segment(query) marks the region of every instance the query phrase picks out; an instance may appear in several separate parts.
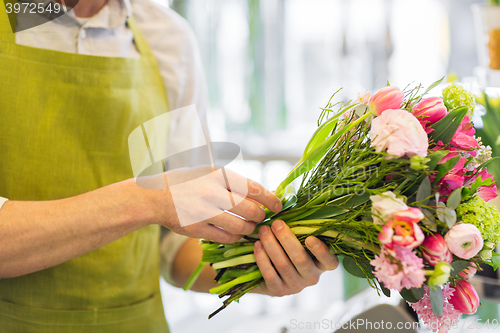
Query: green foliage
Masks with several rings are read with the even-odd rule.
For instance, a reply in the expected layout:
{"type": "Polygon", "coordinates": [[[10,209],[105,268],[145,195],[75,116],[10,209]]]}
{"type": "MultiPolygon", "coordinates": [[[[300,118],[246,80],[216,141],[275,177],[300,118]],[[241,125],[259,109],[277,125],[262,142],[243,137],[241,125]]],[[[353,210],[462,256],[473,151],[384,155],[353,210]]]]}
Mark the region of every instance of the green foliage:
{"type": "MultiPolygon", "coordinates": [[[[481,138],[483,145],[491,147],[493,157],[497,157],[500,156],[500,147],[498,139],[500,136],[500,114],[500,99],[498,98],[493,99],[483,92],[482,96],[478,97],[478,102],[484,106],[486,110],[486,114],[482,116],[483,128],[476,128],[476,136],[481,138]]],[[[494,159],[488,166],[488,172],[492,173],[495,179],[500,179],[500,161],[494,159]]]]}
{"type": "Polygon", "coordinates": [[[490,241],[497,245],[500,240],[500,215],[496,207],[486,202],[477,196],[466,202],[460,205],[457,209],[458,217],[465,223],[469,223],[475,225],[480,231],[484,241],[490,241]]]}
{"type": "Polygon", "coordinates": [[[435,288],[429,288],[429,293],[432,309],[435,316],[438,317],[442,316],[443,312],[444,304],[443,292],[440,286],[436,286],[435,288]]]}
{"type": "Polygon", "coordinates": [[[429,136],[435,144],[439,143],[440,141],[444,144],[449,144],[450,142],[468,111],[468,107],[464,106],[463,107],[459,107],[450,112],[442,119],[429,127],[435,130],[429,134],[429,136]]]}
{"type": "Polygon", "coordinates": [[[473,95],[468,92],[461,86],[456,84],[452,84],[444,89],[442,93],[444,104],[451,110],[455,109],[459,107],[467,107],[467,116],[472,117],[475,107],[475,99],[473,95]]]}

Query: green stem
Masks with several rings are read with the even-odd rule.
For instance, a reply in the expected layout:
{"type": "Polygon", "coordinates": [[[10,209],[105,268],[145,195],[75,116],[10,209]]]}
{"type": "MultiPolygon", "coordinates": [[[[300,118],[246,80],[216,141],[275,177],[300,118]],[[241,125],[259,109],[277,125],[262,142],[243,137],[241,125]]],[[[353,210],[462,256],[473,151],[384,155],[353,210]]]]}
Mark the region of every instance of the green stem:
{"type": "Polygon", "coordinates": [[[229,267],[237,266],[238,265],[252,263],[256,262],[254,254],[250,254],[246,255],[234,258],[221,262],[213,264],[213,268],[217,270],[218,269],[229,267]]]}
{"type": "Polygon", "coordinates": [[[253,253],[254,249],[254,247],[253,245],[249,245],[247,246],[243,246],[235,248],[230,249],[225,252],[224,252],[223,256],[226,258],[242,254],[253,253]]]}
{"type": "Polygon", "coordinates": [[[186,291],[190,289],[196,281],[203,269],[206,264],[205,262],[201,261],[192,274],[189,278],[185,285],[183,289],[186,291]]]}
{"type": "MultiPolygon", "coordinates": [[[[333,230],[328,230],[320,235],[327,237],[336,238],[340,238],[342,241],[357,245],[363,248],[371,251],[378,254],[381,251],[379,247],[372,245],[364,243],[352,237],[340,232],[333,230]]],[[[294,227],[296,228],[291,228],[292,232],[296,235],[307,235],[313,233],[321,227],[294,227]]]]}
{"type": "Polygon", "coordinates": [[[239,277],[226,283],[216,287],[210,289],[210,293],[213,294],[220,294],[239,284],[240,284],[254,280],[260,279],[262,276],[260,270],[256,270],[258,271],[251,272],[245,275],[239,277]]]}

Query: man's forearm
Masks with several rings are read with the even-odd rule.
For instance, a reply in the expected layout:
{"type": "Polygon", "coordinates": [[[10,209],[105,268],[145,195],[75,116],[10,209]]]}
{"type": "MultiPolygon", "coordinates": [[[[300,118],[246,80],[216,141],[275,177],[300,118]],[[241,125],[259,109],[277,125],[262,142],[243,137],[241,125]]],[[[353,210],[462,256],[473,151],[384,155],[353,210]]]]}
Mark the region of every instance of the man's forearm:
{"type": "Polygon", "coordinates": [[[74,197],[59,200],[35,202],[17,201],[8,201],[0,211],[0,278],[9,278],[27,274],[57,265],[96,249],[124,236],[147,225],[153,220],[152,213],[148,208],[144,194],[148,191],[138,188],[133,180],[129,180],[74,197]]]}

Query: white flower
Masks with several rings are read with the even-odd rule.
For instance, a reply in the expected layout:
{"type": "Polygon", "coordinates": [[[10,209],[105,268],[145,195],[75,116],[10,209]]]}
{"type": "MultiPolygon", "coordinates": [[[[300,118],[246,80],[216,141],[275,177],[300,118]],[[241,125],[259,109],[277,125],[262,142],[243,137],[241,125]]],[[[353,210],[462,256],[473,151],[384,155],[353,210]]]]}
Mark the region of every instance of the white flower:
{"type": "Polygon", "coordinates": [[[373,119],[369,135],[370,139],[372,140],[371,145],[378,152],[385,151],[393,157],[412,156],[414,155],[427,156],[428,142],[428,138],[424,129],[418,120],[408,111],[397,109],[391,109],[385,111],[379,116],[373,119]]]}
{"type": "Polygon", "coordinates": [[[396,213],[407,210],[409,208],[401,198],[397,198],[395,194],[391,191],[387,191],[379,195],[370,196],[372,203],[372,217],[375,224],[379,225],[383,225],[391,219],[396,213]]]}

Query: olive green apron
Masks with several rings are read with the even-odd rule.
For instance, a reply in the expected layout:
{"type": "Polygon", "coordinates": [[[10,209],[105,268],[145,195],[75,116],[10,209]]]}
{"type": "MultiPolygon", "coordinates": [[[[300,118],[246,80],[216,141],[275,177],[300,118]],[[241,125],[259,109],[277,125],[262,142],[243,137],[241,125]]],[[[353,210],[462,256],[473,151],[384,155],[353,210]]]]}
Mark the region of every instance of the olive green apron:
{"type": "MultiPolygon", "coordinates": [[[[13,200],[51,200],[73,196],[133,177],[128,151],[128,135],[144,122],[168,110],[168,101],[156,62],[148,46],[132,18],[128,21],[141,57],[135,59],[80,55],[16,45],[4,6],[4,0],[0,0],[0,195],[13,200]]],[[[44,333],[93,332],[168,332],[159,290],[159,225],[141,229],[94,251],[54,267],[20,277],[0,280],[0,332],[44,333]]]]}

